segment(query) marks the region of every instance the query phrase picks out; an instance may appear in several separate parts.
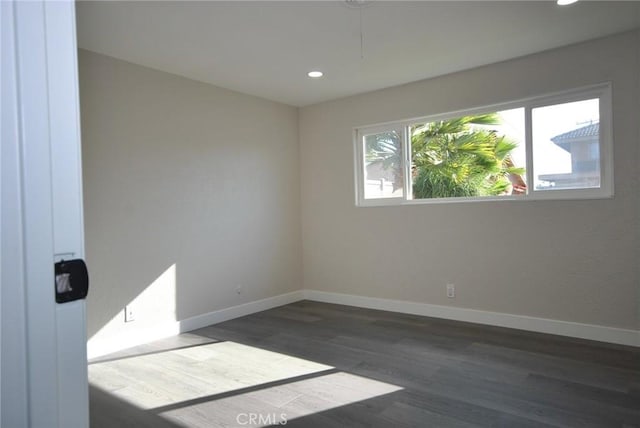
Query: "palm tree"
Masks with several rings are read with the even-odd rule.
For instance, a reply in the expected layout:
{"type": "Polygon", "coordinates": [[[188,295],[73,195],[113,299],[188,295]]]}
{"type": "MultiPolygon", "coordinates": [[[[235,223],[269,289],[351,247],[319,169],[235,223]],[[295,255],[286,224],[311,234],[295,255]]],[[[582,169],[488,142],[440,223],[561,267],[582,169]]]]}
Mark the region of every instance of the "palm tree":
{"type": "Polygon", "coordinates": [[[366,159],[368,165],[380,165],[384,170],[392,172],[393,178],[393,191],[403,187],[403,173],[401,165],[401,154],[402,138],[399,132],[395,130],[374,134],[365,137],[366,159]]]}
{"type": "Polygon", "coordinates": [[[414,198],[429,198],[497,195],[511,193],[515,188],[515,193],[522,193],[524,183],[520,176],[525,169],[515,167],[510,154],[518,144],[493,130],[473,125],[500,125],[500,120],[496,113],[482,115],[466,116],[450,120],[432,122],[411,128],[413,180],[414,198]]]}
{"type": "MultiPolygon", "coordinates": [[[[486,125],[500,125],[499,115],[490,114],[467,116],[450,120],[432,122],[410,128],[411,136],[413,193],[415,199],[430,198],[497,195],[508,193],[524,193],[526,186],[521,177],[525,169],[515,167],[510,154],[517,147],[516,143],[486,127],[486,125]]],[[[383,169],[393,171],[394,181],[393,186],[394,190],[403,186],[403,180],[401,164],[401,136],[396,130],[367,136],[366,147],[366,155],[368,164],[380,164],[383,169]]]]}

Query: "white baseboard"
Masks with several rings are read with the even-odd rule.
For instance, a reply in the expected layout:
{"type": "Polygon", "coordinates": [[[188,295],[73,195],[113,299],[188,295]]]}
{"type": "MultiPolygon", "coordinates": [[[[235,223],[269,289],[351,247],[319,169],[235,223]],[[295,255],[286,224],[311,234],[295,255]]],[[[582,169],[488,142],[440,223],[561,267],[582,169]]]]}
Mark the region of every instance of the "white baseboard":
{"type": "Polygon", "coordinates": [[[308,300],[395,312],[482,324],[571,337],[631,346],[640,347],[640,331],[549,319],[453,307],[412,302],[368,297],[312,290],[304,290],[304,297],[308,300]]]}
{"type": "Polygon", "coordinates": [[[228,308],[204,314],[179,321],[180,328],[180,332],[186,332],[229,320],[259,312],[281,306],[299,301],[304,299],[303,290],[292,292],[228,308]]]}
{"type": "Polygon", "coordinates": [[[129,348],[180,334],[218,323],[299,301],[304,299],[304,293],[300,290],[215,311],[178,321],[173,321],[157,324],[152,327],[142,328],[121,332],[116,337],[97,337],[89,340],[87,346],[87,355],[89,360],[129,348]]]}
{"type": "Polygon", "coordinates": [[[98,338],[89,340],[87,347],[88,358],[91,359],[132,347],[229,320],[303,300],[307,300],[410,314],[489,325],[571,337],[631,346],[640,347],[640,331],[526,316],[404,301],[343,294],[313,290],[300,290],[219,310],[178,321],[163,323],[149,328],[126,331],[113,338],[98,338]]]}

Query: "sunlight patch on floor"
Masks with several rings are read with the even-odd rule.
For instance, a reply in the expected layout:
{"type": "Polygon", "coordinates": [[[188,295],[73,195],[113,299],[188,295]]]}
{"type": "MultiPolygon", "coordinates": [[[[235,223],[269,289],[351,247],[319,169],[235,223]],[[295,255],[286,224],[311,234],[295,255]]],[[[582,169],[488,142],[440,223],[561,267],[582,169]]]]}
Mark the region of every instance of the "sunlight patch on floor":
{"type": "Polygon", "coordinates": [[[159,407],[211,395],[218,394],[331,369],[333,367],[298,358],[232,342],[215,343],[92,364],[89,367],[89,380],[91,384],[143,409],[159,407]]]}
{"type": "Polygon", "coordinates": [[[225,341],[89,364],[89,380],[92,385],[139,408],[175,422],[189,426],[267,426],[348,405],[401,390],[398,386],[339,371],[330,366],[287,355],[237,343],[225,341]]]}
{"type": "Polygon", "coordinates": [[[238,426],[249,425],[253,427],[259,427],[275,425],[285,425],[287,421],[331,410],[402,390],[402,387],[343,372],[338,372],[288,383],[222,398],[216,398],[190,406],[159,413],[162,417],[189,426],[214,426],[206,424],[218,423],[222,426],[238,426]],[[210,418],[215,414],[215,422],[210,418]]]}

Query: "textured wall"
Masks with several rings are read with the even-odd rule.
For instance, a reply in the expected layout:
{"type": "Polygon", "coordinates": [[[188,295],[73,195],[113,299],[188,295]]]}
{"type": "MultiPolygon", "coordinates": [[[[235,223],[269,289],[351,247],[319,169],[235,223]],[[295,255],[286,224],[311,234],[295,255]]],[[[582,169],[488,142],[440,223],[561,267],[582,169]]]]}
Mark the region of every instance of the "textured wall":
{"type": "Polygon", "coordinates": [[[632,32],[450,75],[303,108],[300,112],[304,287],[310,289],[460,307],[633,329],[638,327],[639,203],[638,199],[640,32],[632,32]],[[559,201],[507,201],[362,208],[355,207],[353,127],[452,111],[523,98],[608,81],[613,82],[613,126],[615,173],[615,197],[611,199],[559,201]],[[456,300],[446,299],[445,283],[456,283],[456,300]]]}
{"type": "Polygon", "coordinates": [[[167,321],[180,320],[216,310],[301,289],[300,199],[297,112],[295,108],[222,89],[85,51],[80,51],[80,70],[85,217],[86,225],[86,252],[92,280],[88,304],[88,331],[90,339],[102,328],[100,335],[112,337],[133,330],[143,331],[167,321]],[[122,309],[134,300],[136,321],[125,325],[122,309]]]}

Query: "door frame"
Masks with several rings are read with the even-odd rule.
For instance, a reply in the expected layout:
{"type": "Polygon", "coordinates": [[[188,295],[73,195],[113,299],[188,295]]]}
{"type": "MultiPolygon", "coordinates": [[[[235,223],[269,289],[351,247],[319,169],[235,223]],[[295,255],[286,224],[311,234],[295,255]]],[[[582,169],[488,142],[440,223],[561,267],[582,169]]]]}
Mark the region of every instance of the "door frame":
{"type": "Polygon", "coordinates": [[[0,157],[2,219],[0,233],[2,242],[1,335],[0,369],[1,373],[0,412],[1,426],[58,427],[88,427],[88,389],[86,359],[86,334],[85,301],[77,301],[62,305],[56,304],[53,284],[56,253],[74,253],[73,258],[83,258],[83,239],[77,69],[75,27],[75,4],[69,0],[61,2],[2,0],[2,149],[0,157]],[[80,202],[74,206],[60,205],[60,191],[80,202]],[[60,244],[72,236],[71,243],[60,244]]]}

